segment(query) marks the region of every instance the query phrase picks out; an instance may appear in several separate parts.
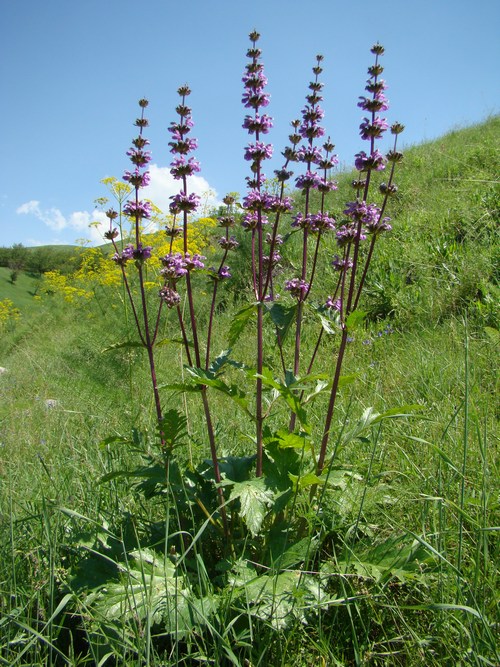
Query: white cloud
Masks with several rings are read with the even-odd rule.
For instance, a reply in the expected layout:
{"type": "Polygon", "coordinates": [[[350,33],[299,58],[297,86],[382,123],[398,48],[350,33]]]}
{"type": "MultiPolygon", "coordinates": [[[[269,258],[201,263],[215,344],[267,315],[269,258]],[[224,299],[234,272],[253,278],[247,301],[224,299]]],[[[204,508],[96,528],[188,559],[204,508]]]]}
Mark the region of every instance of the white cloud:
{"type": "Polygon", "coordinates": [[[60,232],[64,230],[67,232],[75,231],[93,244],[98,244],[103,242],[103,233],[108,223],[105,213],[96,209],[92,212],[84,211],[75,211],[66,218],[58,208],[41,209],[39,200],[32,200],[23,204],[16,209],[16,214],[27,215],[33,215],[53,231],[60,232]]]}
{"type": "Polygon", "coordinates": [[[16,214],[25,214],[34,213],[36,214],[40,213],[39,206],[40,202],[35,200],[30,201],[25,203],[16,209],[16,214]]]}
{"type": "MultiPolygon", "coordinates": [[[[150,178],[150,185],[142,191],[142,196],[150,200],[165,213],[168,213],[170,201],[170,197],[180,192],[182,185],[182,181],[176,180],[171,176],[169,167],[160,167],[154,163],[149,166],[150,178]]],[[[200,176],[194,175],[189,177],[188,182],[189,193],[194,193],[198,195],[202,198],[202,206],[198,211],[202,216],[205,212],[203,208],[210,209],[218,206],[222,203],[217,198],[217,193],[209,184],[206,179],[200,176]]]]}
{"type": "MultiPolygon", "coordinates": [[[[82,241],[82,239],[89,240],[92,245],[104,243],[103,235],[109,226],[109,222],[104,212],[95,209],[91,212],[87,211],[75,211],[66,216],[57,208],[43,208],[39,200],[31,200],[24,203],[16,209],[16,214],[33,216],[45,224],[48,228],[57,233],[57,241],[50,242],[54,244],[82,241]],[[66,239],[71,232],[75,232],[75,238],[63,242],[59,233],[64,231],[66,239]]],[[[175,180],[170,173],[170,168],[153,164],[149,166],[150,176],[150,183],[148,187],[141,191],[141,198],[149,199],[167,215],[169,210],[170,197],[180,192],[182,181],[175,180]]],[[[202,216],[206,214],[213,208],[223,204],[217,198],[217,193],[202,176],[192,175],[188,181],[189,193],[195,193],[201,197],[202,203],[197,213],[202,216]]],[[[35,244],[32,239],[29,244],[35,244]]]]}

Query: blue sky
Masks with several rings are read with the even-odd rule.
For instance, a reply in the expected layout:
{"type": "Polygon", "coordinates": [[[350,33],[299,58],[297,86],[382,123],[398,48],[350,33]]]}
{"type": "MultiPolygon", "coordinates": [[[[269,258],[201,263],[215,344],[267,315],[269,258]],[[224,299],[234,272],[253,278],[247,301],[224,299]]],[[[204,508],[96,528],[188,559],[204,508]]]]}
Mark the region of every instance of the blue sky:
{"type": "Polygon", "coordinates": [[[276,121],[269,138],[278,155],[285,145],[291,119],[299,117],[317,53],[324,54],[324,124],[337,148],[341,164],[351,165],[354,154],[363,148],[358,128],[363,113],[355,105],[364,91],[372,44],[378,41],[387,48],[383,61],[391,106],[384,116],[405,123],[404,144],[415,144],[500,112],[499,0],[387,0],[383,2],[318,0],[306,3],[293,0],[192,0],[183,3],[170,0],[21,0],[1,0],[0,78],[3,102],[0,109],[3,153],[0,184],[0,245],[62,243],[74,243],[78,238],[100,243],[99,229],[87,226],[102,215],[94,210],[94,200],[107,194],[100,180],[108,176],[120,177],[130,165],[125,154],[135,133],[134,122],[139,97],[149,98],[147,136],[153,155],[151,198],[161,207],[166,207],[174,186],[169,175],[168,124],[175,119],[176,89],[187,82],[193,90],[190,100],[199,148],[195,153],[202,165],[201,178],[192,189],[215,191],[215,201],[230,191],[244,192],[248,166],[242,154],[249,137],[242,128],[241,78],[245,65],[249,31],[258,29],[271,101],[267,111],[276,121]]]}

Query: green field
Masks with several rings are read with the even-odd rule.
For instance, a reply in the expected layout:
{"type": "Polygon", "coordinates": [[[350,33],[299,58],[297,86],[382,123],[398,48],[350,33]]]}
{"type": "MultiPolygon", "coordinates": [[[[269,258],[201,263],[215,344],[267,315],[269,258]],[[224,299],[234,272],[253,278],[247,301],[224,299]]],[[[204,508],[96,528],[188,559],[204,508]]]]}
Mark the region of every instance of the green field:
{"type": "MultiPolygon", "coordinates": [[[[214,494],[210,481],[204,417],[197,393],[163,392],[165,410],[177,410],[186,420],[182,447],[175,450],[176,466],[192,475],[166,483],[155,456],[155,418],[145,352],[138,347],[109,347],[135,339],[130,312],[124,313],[121,289],[96,288],[93,298],[75,304],[42,292],[42,279],[21,272],[13,285],[7,267],[0,267],[0,301],[10,299],[20,311],[20,319],[0,322],[0,503],[0,665],[277,665],[296,667],[310,665],[478,665],[499,665],[499,405],[500,312],[499,307],[500,117],[409,149],[396,180],[400,191],[392,203],[393,230],[377,247],[362,306],[366,314],[348,348],[343,373],[354,377],[341,392],[333,423],[338,483],[327,488],[318,506],[305,486],[262,536],[237,523],[232,548],[225,551],[207,506],[214,494]],[[405,417],[387,419],[355,432],[368,407],[381,414],[401,406],[405,417]],[[280,519],[294,525],[294,542],[273,561],[280,519]],[[201,486],[197,502],[191,502],[190,479],[201,486]]],[[[222,454],[241,467],[253,451],[251,426],[223,393],[209,392],[222,454]]],[[[234,283],[224,284],[224,308],[217,314],[212,357],[227,349],[231,323],[243,306],[245,243],[234,265],[234,283]]],[[[161,384],[185,382],[180,346],[170,342],[157,348],[157,368],[161,384]]],[[[246,329],[231,351],[232,358],[246,365],[254,363],[251,330],[246,329]]],[[[351,195],[349,174],[340,174],[339,192],[332,195],[332,210],[340,211],[351,195]]],[[[327,404],[321,394],[309,410],[314,440],[327,404]]],[[[313,372],[330,373],[335,339],[323,349],[313,372]]],[[[329,294],[331,244],[319,268],[319,288],[329,294]]],[[[176,338],[174,310],[162,319],[160,339],[176,338]]],[[[278,407],[269,414],[270,429],[287,423],[287,409],[278,407]]],[[[200,279],[201,325],[211,302],[200,279]]],[[[276,364],[277,352],[269,342],[264,351],[266,361],[276,364]]],[[[312,350],[317,338],[304,334],[304,355],[312,350]]],[[[227,375],[234,382],[241,371],[235,366],[227,375]]]]}

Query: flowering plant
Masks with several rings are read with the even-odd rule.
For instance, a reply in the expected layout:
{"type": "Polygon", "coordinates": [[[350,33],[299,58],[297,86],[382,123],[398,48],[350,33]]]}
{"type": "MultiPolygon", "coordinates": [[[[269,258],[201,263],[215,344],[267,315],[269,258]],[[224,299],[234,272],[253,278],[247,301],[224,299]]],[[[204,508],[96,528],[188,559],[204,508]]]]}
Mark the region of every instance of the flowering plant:
{"type": "Polygon", "coordinates": [[[171,197],[169,211],[173,221],[165,228],[170,250],[161,258],[159,300],[153,315],[144,290],[146,262],[151,261],[151,250],[142,237],[142,221],[152,215],[151,203],[140,198],[140,192],[149,182],[147,166],[152,158],[142,131],[149,125],[144,115],[148,100],[139,100],[141,115],[135,122],[140,131],[128,153],[134,170],[125,172],[124,179],[134,190],[122,211],[134,221],[135,241],[119,249],[113,222],[118,214],[109,209],[110,228],[106,235],[115,248],[113,259],[120,268],[141,342],[147,351],[160,438],[162,464],[169,481],[175,441],[170,432],[173,411],[164,412],[160,390],[198,391],[203,405],[214,485],[223,535],[230,537],[235,509],[228,517],[227,504],[239,498],[242,515],[251,534],[257,535],[277,490],[269,478],[269,465],[279,465],[280,449],[301,446],[304,456],[299,467],[295,460],[287,475],[289,490],[310,487],[311,496],[326,482],[336,454],[328,449],[337,394],[344,381],[340,372],[353,329],[363,316],[358,308],[377,239],[392,228],[386,209],[397,188],[394,182],[395,166],[403,159],[396,142],[404,127],[398,123],[391,125],[380,114],[389,108],[380,60],[385,50],[378,43],[370,49],[374,57],[365,91],[357,105],[366,113],[360,125],[360,136],[369,146],[355,155],[354,165],[359,174],[352,184],[355,196],[336,213],[332,208],[337,184],[331,173],[338,163],[334,145],[323,127],[322,90],[323,57],[318,55],[300,119],[292,120],[288,146],[283,149],[283,164],[274,171],[274,189],[263,171],[275,150],[265,139],[273,127],[273,120],[265,111],[270,102],[257,31],[251,33],[243,82],[242,102],[247,112],[242,123],[251,138],[242,157],[249,163],[248,189],[237,212],[235,196],[226,196],[217,221],[224,234],[216,241],[221,255],[215,265],[205,266],[206,257],[188,250],[191,224],[201,200],[190,188],[190,178],[202,169],[197,159],[190,155],[199,145],[191,135],[194,124],[187,100],[191,92],[187,84],[178,89],[177,119],[170,124],[171,175],[179,182],[179,192],[171,197]],[[220,282],[232,279],[227,255],[240,246],[237,223],[249,240],[249,251],[245,259],[249,274],[249,303],[235,315],[228,339],[232,349],[250,322],[255,321],[255,362],[250,365],[232,359],[230,348],[212,360],[213,331],[220,282]],[[254,426],[254,478],[247,467],[246,478],[264,481],[249,506],[242,502],[238,482],[230,476],[218,445],[208,390],[221,392],[239,407],[254,426]],[[157,379],[155,348],[163,306],[176,313],[190,381],[161,386],[157,379]],[[204,272],[210,280],[211,296],[206,328],[202,332],[193,273],[204,272]],[[318,447],[314,447],[313,431],[307,412],[307,404],[326,391],[329,395],[318,447]],[[334,369],[332,377],[312,373],[326,333],[336,332],[339,342],[328,365],[334,369]],[[329,260],[335,278],[327,295],[315,295],[319,257],[334,245],[337,251],[329,260]],[[304,366],[303,335],[307,312],[316,313],[322,323],[309,362],[304,366]],[[300,263],[292,276],[283,276],[283,258],[291,238],[300,239],[300,263]],[[279,400],[290,410],[288,428],[273,432],[266,423],[279,400]],[[280,368],[272,370],[264,362],[264,345],[268,330],[274,333],[280,368]],[[255,386],[253,397],[245,388],[226,382],[223,374],[229,369],[241,369],[255,386]],[[372,202],[373,174],[388,170],[388,181],[379,186],[379,203],[372,202]],[[135,265],[139,287],[139,305],[133,300],[128,265],[135,265]],[[389,128],[394,138],[393,147],[385,156],[377,146],[389,128]],[[182,251],[174,250],[173,241],[182,238],[182,251]],[[288,182],[292,182],[299,194],[289,195],[288,182]],[[293,346],[286,346],[285,337],[292,332],[293,346]],[[298,483],[305,466],[311,466],[303,481],[298,483]],[[277,290],[278,283],[285,290],[282,300],[277,290]]]}

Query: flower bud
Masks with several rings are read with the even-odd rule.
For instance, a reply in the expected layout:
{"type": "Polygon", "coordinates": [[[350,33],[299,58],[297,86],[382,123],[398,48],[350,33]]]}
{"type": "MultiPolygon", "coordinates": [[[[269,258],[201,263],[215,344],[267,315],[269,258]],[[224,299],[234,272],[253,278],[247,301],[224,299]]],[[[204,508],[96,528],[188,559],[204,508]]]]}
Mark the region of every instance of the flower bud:
{"type": "Polygon", "coordinates": [[[388,185],[385,183],[381,183],[379,187],[379,191],[384,195],[390,196],[395,195],[398,191],[398,187],[394,184],[388,185]]]}
{"type": "Polygon", "coordinates": [[[386,157],[389,162],[398,163],[400,163],[403,159],[403,153],[396,151],[391,150],[387,153],[386,157]]]}
{"type": "Polygon", "coordinates": [[[405,128],[405,126],[399,122],[395,122],[391,127],[390,130],[392,134],[397,135],[403,132],[405,128]]]}

